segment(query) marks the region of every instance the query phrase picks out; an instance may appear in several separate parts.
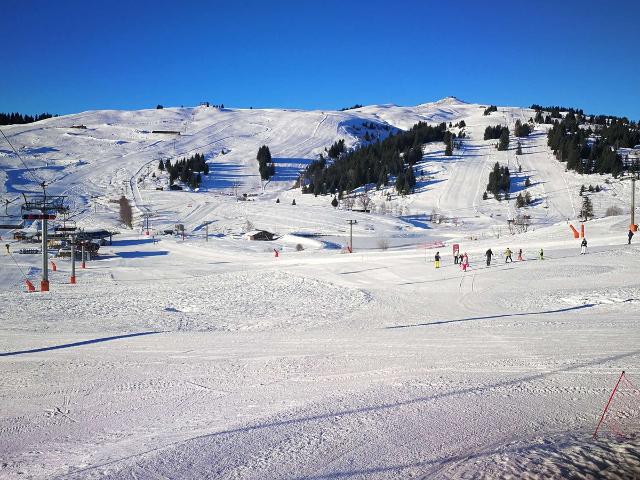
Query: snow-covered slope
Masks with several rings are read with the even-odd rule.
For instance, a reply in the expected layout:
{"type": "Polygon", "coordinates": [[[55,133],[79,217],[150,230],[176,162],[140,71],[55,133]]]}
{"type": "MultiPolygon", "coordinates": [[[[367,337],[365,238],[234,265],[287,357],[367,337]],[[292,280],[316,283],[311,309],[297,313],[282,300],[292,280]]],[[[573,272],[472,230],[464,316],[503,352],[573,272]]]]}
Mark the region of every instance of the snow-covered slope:
{"type": "MultiPolygon", "coordinates": [[[[640,475],[638,389],[626,385],[611,417],[627,437],[614,437],[606,424],[596,442],[590,436],[621,370],[636,384],[640,374],[638,321],[640,248],[626,243],[629,188],[625,181],[565,172],[546,147],[545,125],[521,141],[523,153],[499,152],[482,136],[486,126],[528,120],[531,110],[504,106],[484,117],[484,107],[450,98],[414,107],[370,106],[344,112],[197,108],[88,112],[3,129],[36,175],[51,182],[50,193],[68,194],[80,225],[116,227],[121,233],[77,274],[78,284],[69,285],[70,261],[57,258],[49,293],[24,293],[25,277],[38,286],[41,257],[15,252],[35,245],[12,240],[7,230],[0,233],[13,254],[0,257],[0,478],[239,478],[567,478],[634,478],[640,475]],[[375,205],[368,213],[332,207],[330,197],[303,195],[293,184],[299,170],[340,137],[351,147],[364,140],[365,132],[387,135],[391,127],[408,128],[418,121],[456,123],[465,120],[467,137],[453,157],[444,157],[442,143],[425,145],[416,194],[398,198],[391,188],[371,192],[375,205]],[[511,166],[514,192],[523,191],[527,176],[534,203],[523,210],[534,222],[528,232],[509,235],[507,220],[517,214],[514,202],[481,198],[494,162],[511,166]],[[204,154],[212,169],[199,192],[155,190],[167,182],[156,163],[197,152],[204,154]],[[591,195],[598,217],[610,204],[622,207],[626,214],[587,221],[588,255],[582,255],[568,228],[580,206],[579,186],[599,183],[604,191],[591,195]],[[263,187],[259,180],[255,153],[267,143],[277,164],[276,178],[263,187]],[[119,226],[116,199],[123,193],[135,203],[135,229],[119,226]],[[259,227],[276,233],[275,241],[247,241],[241,233],[259,227]],[[464,273],[452,260],[453,242],[470,256],[470,269],[464,273]],[[140,212],[153,213],[150,237],[140,231],[140,212]],[[185,238],[160,233],[175,222],[186,225],[185,238]],[[500,252],[523,249],[523,260],[507,264],[500,252]],[[491,247],[498,258],[487,267],[483,252],[491,247]],[[354,254],[345,253],[352,219],[354,254]],[[433,268],[434,252],[442,254],[442,268],[433,268]],[[181,135],[153,134],[151,130],[176,130],[181,135]]],[[[0,144],[0,187],[6,199],[38,186],[7,146],[0,144]]],[[[17,214],[18,200],[7,208],[17,214]]]]}

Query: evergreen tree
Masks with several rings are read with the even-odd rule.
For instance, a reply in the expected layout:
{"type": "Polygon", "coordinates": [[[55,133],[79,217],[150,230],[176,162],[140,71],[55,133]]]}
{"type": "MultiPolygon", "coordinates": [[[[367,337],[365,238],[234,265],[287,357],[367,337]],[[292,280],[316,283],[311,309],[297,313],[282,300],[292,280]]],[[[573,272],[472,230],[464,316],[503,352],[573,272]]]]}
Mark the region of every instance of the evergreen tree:
{"type": "Polygon", "coordinates": [[[332,199],[331,205],[335,208],[337,207],[339,203],[338,202],[337,198],[334,195],[333,201],[332,199]]]}
{"type": "Polygon", "coordinates": [[[527,190],[525,193],[524,199],[526,204],[529,205],[532,203],[532,199],[530,194],[527,190]]]}
{"type": "Polygon", "coordinates": [[[593,206],[589,196],[585,195],[583,199],[582,207],[580,212],[580,216],[583,217],[584,221],[586,221],[590,218],[593,218],[593,206]]]}
{"type": "Polygon", "coordinates": [[[519,193],[516,199],[516,208],[520,208],[524,207],[526,203],[524,198],[521,193],[519,193]]]}
{"type": "Polygon", "coordinates": [[[453,154],[453,139],[454,139],[453,135],[449,135],[447,140],[445,140],[446,144],[445,152],[445,156],[452,156],[453,154]]]}
{"type": "Polygon", "coordinates": [[[257,156],[257,160],[259,165],[259,170],[260,176],[262,180],[267,180],[275,174],[275,166],[273,163],[270,151],[268,146],[264,145],[259,148],[257,156]]]}
{"type": "Polygon", "coordinates": [[[522,150],[520,142],[518,140],[516,154],[518,155],[522,155],[522,150]]]}
{"type": "Polygon", "coordinates": [[[499,139],[498,150],[503,151],[508,150],[509,144],[509,132],[508,128],[504,127],[506,128],[502,129],[501,134],[499,139]]]}
{"type": "Polygon", "coordinates": [[[158,165],[158,169],[161,171],[163,171],[165,170],[165,166],[163,161],[161,158],[158,165]]]}

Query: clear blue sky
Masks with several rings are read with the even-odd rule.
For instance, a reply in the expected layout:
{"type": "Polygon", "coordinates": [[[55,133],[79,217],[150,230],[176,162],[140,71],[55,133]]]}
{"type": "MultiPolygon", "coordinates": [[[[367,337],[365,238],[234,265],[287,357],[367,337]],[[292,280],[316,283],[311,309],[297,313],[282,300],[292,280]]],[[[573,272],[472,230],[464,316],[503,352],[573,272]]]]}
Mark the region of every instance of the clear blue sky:
{"type": "Polygon", "coordinates": [[[390,103],[412,105],[452,95],[471,102],[527,106],[534,103],[583,107],[588,113],[609,113],[640,119],[640,1],[443,1],[324,1],[129,1],[1,0],[0,9],[2,47],[0,51],[0,111],[68,113],[91,109],[132,109],[196,104],[205,100],[233,107],[338,108],[355,104],[390,103]]]}

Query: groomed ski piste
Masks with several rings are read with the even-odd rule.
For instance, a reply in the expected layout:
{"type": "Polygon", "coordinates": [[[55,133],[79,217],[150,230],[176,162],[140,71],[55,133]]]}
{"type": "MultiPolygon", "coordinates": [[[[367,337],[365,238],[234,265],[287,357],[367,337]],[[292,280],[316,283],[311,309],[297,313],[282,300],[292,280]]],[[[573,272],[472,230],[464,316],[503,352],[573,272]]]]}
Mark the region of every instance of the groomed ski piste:
{"type": "MultiPolygon", "coordinates": [[[[595,440],[591,437],[621,370],[637,381],[640,377],[639,245],[628,243],[630,181],[566,171],[546,145],[546,125],[537,125],[516,156],[516,138],[505,152],[481,138],[486,126],[526,121],[535,114],[532,110],[505,106],[485,117],[484,106],[449,98],[415,107],[369,106],[343,112],[201,107],[135,111],[94,111],[2,128],[31,171],[27,170],[6,143],[0,143],[0,194],[10,200],[23,191],[39,192],[35,176],[50,183],[48,193],[68,195],[79,227],[118,230],[111,245],[100,247],[99,257],[77,271],[78,284],[69,285],[70,261],[57,258],[49,293],[26,293],[24,275],[39,285],[40,256],[16,254],[26,244],[12,240],[10,231],[0,231],[0,478],[240,478],[244,479],[473,478],[628,478],[640,475],[640,392],[624,390],[627,408],[620,419],[623,438],[604,427],[595,440]],[[443,143],[425,144],[416,193],[400,198],[390,188],[370,192],[375,205],[368,214],[330,206],[332,197],[303,194],[294,184],[301,170],[340,137],[350,149],[364,143],[365,131],[383,138],[396,128],[407,129],[418,121],[455,123],[465,120],[467,137],[452,157],[445,157],[443,143]],[[202,152],[211,170],[198,191],[168,191],[166,174],[157,169],[159,159],[175,159],[202,152]],[[481,199],[495,161],[512,169],[512,200],[481,199]],[[580,185],[603,187],[591,195],[596,218],[584,223],[589,246],[584,256],[568,225],[580,228],[580,185]],[[515,196],[528,189],[534,201],[522,210],[532,219],[527,232],[510,234],[506,221],[516,215],[515,196]],[[257,149],[268,144],[276,165],[276,176],[263,186],[258,174],[257,149]],[[124,193],[134,206],[134,229],[119,224],[117,199],[124,193]],[[465,273],[453,263],[452,244],[469,255],[470,267],[465,273]],[[256,228],[275,233],[274,241],[248,241],[243,234],[256,228]],[[505,264],[505,248],[524,252],[524,260],[505,264]],[[185,236],[161,234],[179,223],[185,225],[185,236]],[[141,227],[144,213],[152,214],[150,236],[141,227]],[[349,220],[353,220],[353,253],[347,253],[349,220]],[[490,247],[496,255],[490,267],[485,266],[484,252],[490,247]],[[621,208],[622,216],[604,216],[610,206],[621,208]],[[443,268],[433,268],[436,250],[443,256],[443,268]],[[153,134],[153,130],[178,131],[181,135],[153,134]]],[[[7,207],[15,215],[19,200],[7,207]]]]}

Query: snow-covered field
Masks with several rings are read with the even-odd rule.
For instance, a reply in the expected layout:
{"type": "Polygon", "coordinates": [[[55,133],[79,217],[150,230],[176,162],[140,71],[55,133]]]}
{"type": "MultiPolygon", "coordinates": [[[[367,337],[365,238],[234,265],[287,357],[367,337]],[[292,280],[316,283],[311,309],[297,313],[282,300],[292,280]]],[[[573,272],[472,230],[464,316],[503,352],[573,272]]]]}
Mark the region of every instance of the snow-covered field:
{"type": "MultiPolygon", "coordinates": [[[[49,293],[25,293],[21,270],[37,284],[40,260],[34,255],[0,255],[0,478],[511,478],[633,478],[640,475],[640,391],[627,389],[620,425],[627,437],[613,436],[606,427],[595,441],[590,437],[621,370],[637,383],[640,379],[639,247],[626,245],[628,215],[595,219],[586,223],[589,253],[581,257],[566,220],[578,227],[579,185],[600,184],[605,191],[592,195],[597,217],[613,204],[628,212],[629,187],[625,181],[572,174],[550,156],[543,127],[523,142],[523,155],[498,151],[481,136],[486,126],[532,117],[529,109],[503,108],[487,117],[480,106],[449,99],[416,107],[372,106],[345,112],[266,110],[170,109],[135,112],[86,112],[4,130],[38,175],[54,180],[50,191],[72,195],[79,225],[117,227],[121,233],[78,273],[78,285],[69,285],[70,261],[58,260],[49,293]],[[362,122],[407,129],[417,121],[454,122],[466,121],[468,137],[455,157],[444,158],[441,144],[426,145],[417,194],[385,202],[383,192],[374,193],[373,213],[358,213],[330,207],[331,197],[303,195],[291,186],[301,168],[340,137],[351,147],[362,141],[362,122]],[[509,235],[505,220],[516,213],[514,201],[481,200],[490,169],[496,161],[523,168],[514,181],[523,188],[526,174],[535,203],[526,209],[533,223],[527,234],[509,235]],[[204,153],[213,171],[199,192],[157,191],[163,176],[154,169],[159,159],[188,152],[204,153]],[[136,222],[141,211],[151,211],[156,240],[118,225],[115,200],[124,190],[136,206],[136,222]],[[276,161],[278,175],[262,192],[254,154],[267,143],[276,161]],[[252,242],[241,238],[249,226],[271,230],[280,237],[273,242],[252,242]],[[470,257],[471,269],[464,274],[452,261],[450,245],[456,241],[470,257]],[[156,234],[176,222],[186,225],[186,239],[156,234]],[[506,264],[500,254],[507,248],[524,250],[524,261],[506,264]],[[348,240],[348,219],[354,219],[354,254],[341,253],[348,240]],[[434,242],[442,242],[443,268],[433,268],[434,242]],[[147,132],[157,129],[179,130],[185,134],[167,139],[147,132]],[[450,220],[436,225],[427,219],[434,210],[450,220]],[[498,257],[485,267],[483,254],[490,246],[498,257]],[[249,201],[237,202],[232,193],[249,193],[249,201]],[[72,124],[86,124],[87,130],[67,129],[72,124]]],[[[6,144],[0,150],[3,197],[13,198],[18,190],[35,187],[6,144]]],[[[23,245],[9,240],[13,252],[23,245]]]]}

